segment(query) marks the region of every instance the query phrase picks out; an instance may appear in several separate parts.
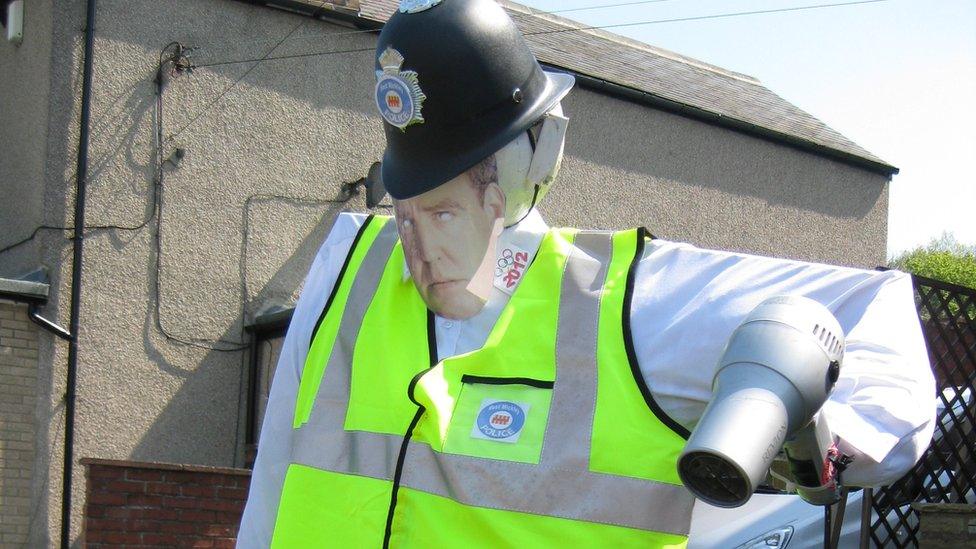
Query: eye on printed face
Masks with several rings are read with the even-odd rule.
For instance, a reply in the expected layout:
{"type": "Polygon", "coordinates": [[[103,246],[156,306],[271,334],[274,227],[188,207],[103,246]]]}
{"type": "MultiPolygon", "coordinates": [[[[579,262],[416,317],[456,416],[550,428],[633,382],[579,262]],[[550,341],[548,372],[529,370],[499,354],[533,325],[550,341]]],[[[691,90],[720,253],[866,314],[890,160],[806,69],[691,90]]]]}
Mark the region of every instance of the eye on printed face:
{"type": "Polygon", "coordinates": [[[431,310],[443,317],[465,320],[480,311],[489,294],[491,286],[490,266],[494,260],[495,243],[503,222],[505,198],[497,182],[480,186],[472,179],[470,170],[432,190],[413,198],[393,201],[397,225],[409,271],[420,294],[431,310]]]}

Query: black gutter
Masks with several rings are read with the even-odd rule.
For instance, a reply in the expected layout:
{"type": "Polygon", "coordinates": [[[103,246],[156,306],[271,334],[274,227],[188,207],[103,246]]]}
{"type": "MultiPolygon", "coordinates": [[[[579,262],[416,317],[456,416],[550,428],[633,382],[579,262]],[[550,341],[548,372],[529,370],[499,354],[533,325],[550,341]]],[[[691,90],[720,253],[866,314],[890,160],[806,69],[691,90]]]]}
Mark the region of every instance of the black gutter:
{"type": "Polygon", "coordinates": [[[44,283],[39,283],[28,281],[0,279],[0,299],[5,299],[28,305],[28,315],[30,320],[45,330],[62,339],[67,340],[71,339],[70,333],[59,325],[42,316],[39,310],[40,306],[46,303],[48,299],[48,285],[44,283]]]}
{"type": "Polygon", "coordinates": [[[37,302],[30,302],[28,309],[29,319],[36,324],[45,330],[62,339],[70,342],[72,338],[70,333],[59,325],[49,320],[41,315],[38,309],[39,305],[37,302]]]}
{"type": "Polygon", "coordinates": [[[41,304],[47,302],[47,296],[45,295],[18,291],[13,291],[0,288],[0,299],[5,299],[19,303],[34,304],[34,303],[41,304]]]}
{"type": "Polygon", "coordinates": [[[709,111],[605,80],[562,68],[563,67],[546,67],[574,75],[579,86],[610,95],[711,124],[735,130],[759,138],[788,146],[806,152],[824,156],[843,163],[889,177],[899,173],[899,169],[883,162],[875,161],[795,136],[709,111]]]}
{"type": "Polygon", "coordinates": [[[68,549],[70,540],[71,500],[75,403],[77,378],[81,293],[85,215],[85,203],[88,168],[94,39],[96,12],[96,0],[87,0],[83,81],[82,88],[80,130],[77,158],[72,270],[69,330],[69,344],[65,396],[65,426],[60,543],[61,549],[68,549]]]}
{"type": "Polygon", "coordinates": [[[258,336],[251,334],[249,345],[248,388],[246,420],[245,445],[256,444],[255,433],[255,427],[256,419],[254,411],[258,396],[257,380],[258,376],[258,336]]]}

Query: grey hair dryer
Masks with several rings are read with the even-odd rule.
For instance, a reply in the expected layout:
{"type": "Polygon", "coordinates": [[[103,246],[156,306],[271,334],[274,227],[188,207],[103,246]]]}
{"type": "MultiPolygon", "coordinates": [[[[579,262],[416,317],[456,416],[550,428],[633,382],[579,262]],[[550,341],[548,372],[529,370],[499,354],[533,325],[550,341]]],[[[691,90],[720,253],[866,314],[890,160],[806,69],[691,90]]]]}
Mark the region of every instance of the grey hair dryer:
{"type": "Polygon", "coordinates": [[[738,507],[748,501],[764,478],[772,462],[787,440],[808,425],[827,399],[838,377],[845,344],[843,333],[837,320],[826,307],[811,299],[795,296],[778,296],[766,300],[754,309],[733,333],[718,364],[712,387],[712,397],[678,460],[678,473],[683,483],[699,499],[719,507],[738,507]]]}

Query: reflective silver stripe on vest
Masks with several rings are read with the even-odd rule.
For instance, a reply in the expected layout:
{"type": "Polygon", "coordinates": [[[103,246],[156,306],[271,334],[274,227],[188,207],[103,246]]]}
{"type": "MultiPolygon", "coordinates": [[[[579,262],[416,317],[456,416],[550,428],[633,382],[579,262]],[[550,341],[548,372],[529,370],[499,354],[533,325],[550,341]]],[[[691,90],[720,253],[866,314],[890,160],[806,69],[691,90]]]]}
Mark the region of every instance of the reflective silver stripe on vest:
{"type": "Polygon", "coordinates": [[[353,351],[366,310],[374,295],[398,237],[396,223],[391,219],[385,224],[370,247],[356,275],[347,300],[338,332],[308,422],[294,432],[291,457],[292,462],[335,472],[348,473],[380,479],[392,480],[402,436],[360,432],[345,431],[343,427],[350,394],[353,351]]]}
{"type": "Polygon", "coordinates": [[[536,465],[439,453],[422,443],[409,444],[400,485],[447,497],[467,505],[514,511],[684,535],[689,531],[693,497],[683,486],[588,471],[592,426],[595,408],[597,375],[596,352],[601,291],[606,277],[612,245],[611,234],[582,232],[576,238],[562,281],[556,350],[557,366],[553,395],[540,463],[536,465]]]}
{"type": "MultiPolygon", "coordinates": [[[[600,298],[612,248],[611,233],[580,232],[577,236],[562,279],[556,350],[557,373],[541,459],[538,465],[439,453],[423,442],[408,443],[400,484],[405,487],[444,496],[466,505],[536,514],[683,535],[688,534],[694,497],[682,486],[589,471],[592,423],[596,400],[598,331],[600,298]]],[[[370,249],[352,287],[335,344],[308,423],[295,432],[292,461],[330,471],[391,480],[402,437],[342,430],[349,399],[352,352],[367,306],[375,292],[396,238],[395,222],[388,222],[370,249]]]]}

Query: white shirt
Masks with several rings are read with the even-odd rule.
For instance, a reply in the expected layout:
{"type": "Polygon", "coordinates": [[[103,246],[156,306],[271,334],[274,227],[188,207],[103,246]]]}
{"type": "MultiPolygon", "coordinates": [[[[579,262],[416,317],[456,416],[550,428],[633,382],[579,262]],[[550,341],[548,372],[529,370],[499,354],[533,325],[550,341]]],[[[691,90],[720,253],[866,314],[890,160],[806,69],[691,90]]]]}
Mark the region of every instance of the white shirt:
{"type": "MultiPolygon", "coordinates": [[[[914,302],[910,275],[896,271],[881,272],[702,249],[685,244],[654,240],[648,243],[637,269],[631,311],[631,329],[640,370],[656,401],[670,417],[690,429],[697,423],[711,395],[711,379],[725,343],[747,313],[767,297],[779,294],[803,295],[826,305],[838,319],[846,335],[847,346],[840,378],[822,412],[844,451],[856,458],[844,475],[845,484],[859,486],[882,485],[898,479],[925,451],[933,433],[935,414],[935,386],[914,302]]],[[[365,215],[342,213],[315,258],[293,316],[280,357],[262,427],[261,441],[238,539],[238,547],[264,547],[269,546],[289,456],[295,401],[312,331],[365,215]]],[[[481,348],[509,295],[495,288],[481,312],[468,320],[434,319],[439,359],[481,348]]],[[[525,220],[501,233],[498,249],[514,245],[534,255],[548,227],[535,209],[525,220]]]]}

